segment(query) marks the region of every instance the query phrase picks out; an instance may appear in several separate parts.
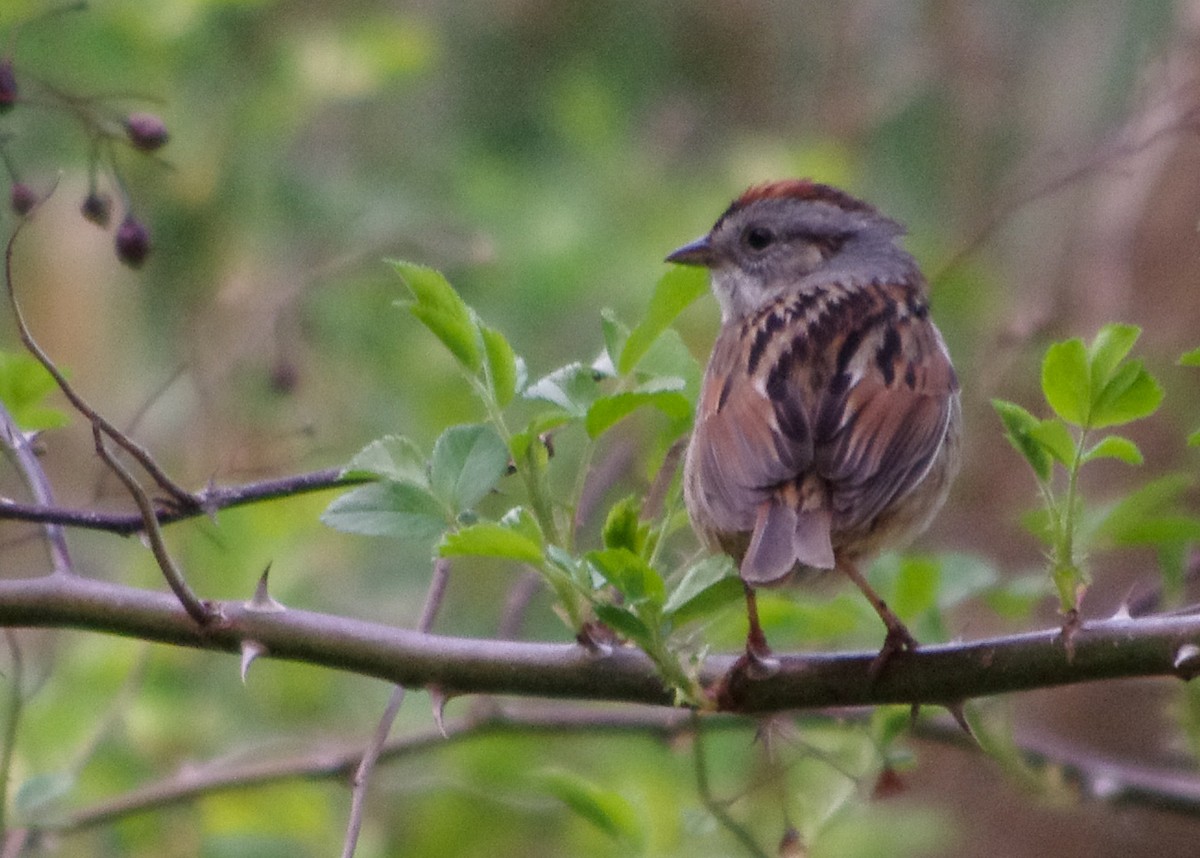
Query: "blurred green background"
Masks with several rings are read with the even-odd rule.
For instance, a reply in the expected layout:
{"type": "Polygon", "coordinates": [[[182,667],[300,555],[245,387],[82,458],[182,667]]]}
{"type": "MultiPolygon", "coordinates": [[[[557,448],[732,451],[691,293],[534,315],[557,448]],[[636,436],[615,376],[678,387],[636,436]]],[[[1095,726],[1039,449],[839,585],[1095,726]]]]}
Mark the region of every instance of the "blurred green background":
{"type": "MultiPolygon", "coordinates": [[[[35,333],[96,406],[142,439],[184,484],[231,483],[341,464],[373,437],[402,432],[427,447],[445,425],[480,417],[449,356],[393,303],[404,291],[382,259],[399,257],[442,269],[481,316],[508,336],[536,375],[599,351],[601,309],[635,321],[671,249],[705,231],[731,198],[754,181],[801,175],[844,186],[909,226],[909,244],[931,278],[934,307],[963,379],[968,459],[951,501],[921,547],[979,553],[1013,575],[1038,567],[1038,547],[1017,522],[1035,496],[988,403],[996,395],[1036,405],[1039,356],[1052,337],[1086,335],[1114,319],[1146,326],[1141,348],[1169,390],[1165,411],[1137,433],[1148,458],[1142,475],[1100,465],[1094,491],[1188,465],[1181,437],[1200,420],[1193,377],[1172,362],[1197,342],[1200,192],[1198,16],[1194,2],[1158,0],[675,3],[666,0],[427,2],[219,0],[94,0],[86,11],[29,21],[48,3],[5,0],[0,17],[19,81],[33,94],[39,81],[122,110],[158,111],[172,132],[165,167],[127,152],[119,156],[137,214],[153,231],[155,251],[141,273],[118,265],[109,234],[80,219],[88,144],[68,117],[28,102],[0,119],[18,176],[43,193],[57,186],[17,246],[16,281],[35,333]]],[[[186,766],[367,737],[390,691],[376,682],[263,660],[243,687],[231,658],[61,632],[28,637],[31,671],[14,783],[78,769],[64,806],[83,806],[186,766]],[[127,700],[118,691],[136,669],[145,673],[127,700]]],[[[379,769],[359,856],[733,855],[738,847],[699,807],[687,749],[631,737],[493,737],[454,744],[379,769]],[[630,803],[642,845],[610,837],[542,791],[531,774],[547,767],[572,771],[630,803]]],[[[813,760],[826,753],[856,772],[869,748],[808,726],[792,746],[798,793],[823,797],[790,808],[814,855],[1184,855],[1200,834],[1195,820],[1024,791],[982,755],[916,741],[903,796],[870,802],[870,787],[813,760]]],[[[287,604],[406,625],[416,621],[429,572],[423,549],[334,533],[316,521],[329,495],[240,510],[169,530],[171,546],[204,596],[242,598],[269,561],[276,596],[287,604]]],[[[336,783],[300,783],[229,793],[42,844],[48,855],[335,855],[348,814],[348,791],[336,783]]],[[[1182,703],[1173,686],[1144,681],[1024,695],[1003,705],[1020,727],[1144,763],[1175,762],[1180,743],[1165,711],[1182,703]]],[[[749,728],[715,736],[711,760],[721,794],[749,791],[738,807],[768,844],[785,825],[763,751],[749,728]]],[[[126,509],[129,503],[96,461],[79,421],[44,436],[45,462],[62,504],[126,509]]],[[[438,631],[492,635],[514,571],[480,565],[454,577],[438,631]]],[[[92,534],[71,535],[85,573],[158,588],[160,576],[138,543],[92,534]]],[[[1089,608],[1109,612],[1132,586],[1154,584],[1152,556],[1129,552],[1101,561],[1089,608]]],[[[5,526],[4,574],[37,574],[45,560],[31,528],[5,526]]],[[[718,316],[707,298],[680,318],[678,329],[698,359],[707,355],[718,316]]],[[[538,597],[524,634],[564,640],[567,632],[538,597]]],[[[430,728],[426,695],[412,694],[398,729],[430,728]]],[[[971,637],[999,627],[984,613],[961,616],[954,631],[971,637]]],[[[636,423],[624,437],[638,478],[636,423]]],[[[18,348],[10,322],[1,322],[5,347],[18,348]]]]}

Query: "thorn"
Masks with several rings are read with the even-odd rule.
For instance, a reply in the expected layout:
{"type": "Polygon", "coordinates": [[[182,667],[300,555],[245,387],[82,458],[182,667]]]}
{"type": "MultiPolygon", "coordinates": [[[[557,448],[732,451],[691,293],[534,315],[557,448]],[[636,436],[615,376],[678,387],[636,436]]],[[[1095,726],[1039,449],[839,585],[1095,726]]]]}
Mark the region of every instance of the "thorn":
{"type": "Polygon", "coordinates": [[[257,584],[255,592],[252,598],[243,605],[247,611],[266,613],[286,611],[286,607],[271,597],[268,591],[268,575],[272,564],[268,563],[257,584]]]}
{"type": "Polygon", "coordinates": [[[1175,672],[1181,679],[1188,681],[1200,674],[1200,647],[1195,644],[1189,643],[1179,647],[1175,654],[1173,665],[1175,672]]]}
{"type": "Polygon", "coordinates": [[[257,641],[249,639],[244,639],[241,644],[241,660],[240,673],[242,681],[245,685],[249,666],[259,657],[268,653],[266,646],[257,641]]]}
{"type": "Polygon", "coordinates": [[[1122,621],[1132,619],[1132,618],[1127,601],[1123,601],[1109,619],[1113,621],[1122,621]]]}
{"type": "Polygon", "coordinates": [[[444,721],[444,712],[445,706],[450,698],[439,686],[429,686],[428,689],[430,695],[433,712],[434,722],[443,738],[449,738],[444,721]]]}
{"type": "Polygon", "coordinates": [[[978,744],[978,739],[971,728],[966,718],[965,705],[965,701],[955,701],[944,705],[961,729],[974,741],[978,744]]]}

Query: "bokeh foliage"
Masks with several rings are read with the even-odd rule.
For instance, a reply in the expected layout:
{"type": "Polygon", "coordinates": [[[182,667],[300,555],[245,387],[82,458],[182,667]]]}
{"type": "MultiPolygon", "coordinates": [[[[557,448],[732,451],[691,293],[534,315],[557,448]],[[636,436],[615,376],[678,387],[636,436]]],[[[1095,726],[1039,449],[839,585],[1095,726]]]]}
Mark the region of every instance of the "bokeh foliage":
{"type": "MultiPolygon", "coordinates": [[[[16,273],[35,331],[101,409],[136,432],[185,483],[231,482],[343,463],[373,438],[402,435],[431,456],[445,427],[485,419],[455,359],[482,368],[485,356],[444,349],[393,303],[407,294],[384,258],[405,258],[444,272],[478,316],[510,342],[534,380],[574,361],[589,364],[630,325],[618,363],[655,327],[652,298],[666,252],[702,231],[745,184],[783,175],[810,175],[862,194],[908,225],[966,390],[970,460],[947,512],[924,545],[958,552],[883,561],[875,574],[923,640],[953,636],[964,598],[981,593],[1026,624],[1032,604],[1055,604],[1023,574],[1040,565],[1036,540],[1022,542],[1015,516],[1035,499],[987,403],[994,395],[1033,407],[1043,347],[1058,331],[1091,339],[1097,329],[1065,273],[1098,182],[1089,176],[995,224],[996,214],[1085,159],[1139,107],[1148,68],[1178,39],[1177,3],[1155,1],[966,4],[573,2],[421,3],[239,0],[95,0],[88,10],[28,24],[11,45],[17,70],[82,95],[114,94],[116,106],[158,111],[172,132],[167,169],[138,158],[122,162],[140,216],[153,229],[155,252],[137,276],[116,264],[110,237],[79,218],[87,149],[67,119],[29,104],[2,119],[7,149],[23,180],[52,195],[22,238],[16,273]]],[[[243,687],[232,660],[64,633],[29,636],[14,793],[19,816],[93,802],[194,761],[369,735],[389,690],[373,682],[262,660],[243,687]]],[[[735,848],[698,803],[689,753],[644,739],[492,736],[380,769],[359,855],[723,854],[735,848]]],[[[897,713],[881,712],[869,726],[847,731],[804,721],[772,759],[746,729],[712,736],[708,755],[719,795],[733,795],[767,842],[781,831],[780,797],[815,855],[956,854],[965,817],[938,791],[866,804],[881,766],[914,767],[895,742],[897,713]]],[[[408,543],[351,538],[318,525],[325,498],[234,510],[168,531],[172,547],[200,592],[223,599],[247,596],[267,562],[283,603],[411,625],[422,601],[431,554],[408,543]]],[[[60,855],[330,855],[341,843],[347,793],[335,784],[300,783],[223,795],[62,840],[60,855]]],[[[673,416],[649,410],[614,427],[590,461],[612,472],[579,528],[580,550],[603,550],[605,510],[650,482],[673,416]]],[[[763,623],[777,646],[870,645],[873,617],[855,593],[823,588],[764,600],[763,623]]],[[[490,636],[515,576],[510,564],[474,559],[459,562],[437,630],[490,636]]],[[[88,434],[78,424],[45,435],[46,465],[64,503],[125,503],[90,455],[88,434]]],[[[159,587],[158,572],[138,544],[80,534],[72,542],[91,574],[159,587]]],[[[716,327],[713,302],[701,298],[675,321],[679,348],[702,359],[716,327]]],[[[1117,304],[1121,320],[1143,324],[1151,362],[1161,368],[1194,344],[1155,340],[1156,320],[1117,304]]],[[[13,528],[5,574],[34,574],[45,564],[25,529],[13,528]]],[[[522,632],[532,638],[567,638],[545,595],[534,598],[522,632]]],[[[743,622],[733,607],[704,630],[713,645],[736,647],[743,622]]],[[[0,10],[5,32],[49,5],[38,0],[9,0],[0,10]]],[[[424,695],[413,695],[397,729],[428,728],[424,695]]],[[[1179,466],[1176,455],[1138,438],[1156,474],[1179,466]]],[[[555,457],[577,462],[588,432],[562,437],[555,457]]],[[[1182,396],[1166,419],[1193,429],[1200,417],[1182,396]]],[[[576,475],[564,468],[555,492],[572,497],[576,475]]]]}

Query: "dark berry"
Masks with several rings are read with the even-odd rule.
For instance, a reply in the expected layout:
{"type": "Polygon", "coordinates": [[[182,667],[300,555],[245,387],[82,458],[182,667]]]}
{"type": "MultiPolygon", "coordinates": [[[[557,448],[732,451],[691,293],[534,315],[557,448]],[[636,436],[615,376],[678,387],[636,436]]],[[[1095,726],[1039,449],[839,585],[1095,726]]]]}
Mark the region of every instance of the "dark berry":
{"type": "Polygon", "coordinates": [[[169,134],[163,121],[156,115],[148,113],[131,113],[124,121],[125,129],[128,137],[133,146],[139,150],[149,152],[157,150],[166,144],[169,139],[169,134]]]}
{"type": "Polygon", "coordinates": [[[151,250],[150,234],[146,227],[132,215],[126,215],[117,231],[115,241],[116,254],[121,262],[131,268],[137,269],[141,267],[151,250]]]}
{"type": "Polygon", "coordinates": [[[107,228],[111,215],[111,199],[108,195],[93,191],[88,194],[81,206],[81,212],[84,218],[102,228],[107,228]]]}
{"type": "Polygon", "coordinates": [[[27,184],[18,181],[13,183],[10,192],[10,206],[15,213],[20,216],[25,216],[32,210],[39,200],[35,191],[27,184]]]}
{"type": "Polygon", "coordinates": [[[18,96],[18,89],[11,57],[0,58],[0,113],[8,112],[16,103],[18,96]]]}

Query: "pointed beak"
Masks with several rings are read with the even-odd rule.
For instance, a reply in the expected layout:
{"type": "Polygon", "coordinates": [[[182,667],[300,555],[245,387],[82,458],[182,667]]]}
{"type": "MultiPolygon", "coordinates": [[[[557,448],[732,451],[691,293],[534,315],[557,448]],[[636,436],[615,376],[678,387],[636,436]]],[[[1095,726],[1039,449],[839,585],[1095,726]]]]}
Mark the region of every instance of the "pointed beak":
{"type": "Polygon", "coordinates": [[[675,250],[666,257],[666,261],[683,265],[707,267],[712,267],[715,261],[709,234],[698,239],[675,250]]]}

